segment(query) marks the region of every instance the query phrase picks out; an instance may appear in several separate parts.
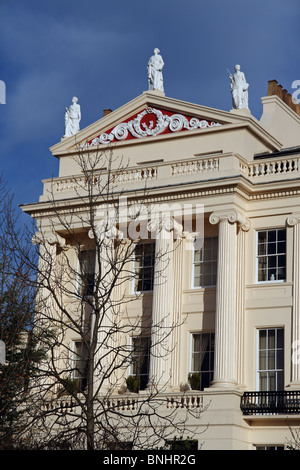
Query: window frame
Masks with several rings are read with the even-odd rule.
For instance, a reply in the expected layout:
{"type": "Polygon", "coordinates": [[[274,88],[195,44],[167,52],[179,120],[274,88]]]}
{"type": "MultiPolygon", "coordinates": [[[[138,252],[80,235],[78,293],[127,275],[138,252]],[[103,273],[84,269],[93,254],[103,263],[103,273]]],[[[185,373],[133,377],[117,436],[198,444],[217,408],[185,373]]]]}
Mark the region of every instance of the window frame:
{"type": "MultiPolygon", "coordinates": [[[[276,228],[257,229],[256,232],[256,240],[255,238],[256,248],[255,252],[256,254],[256,270],[255,274],[256,278],[255,280],[257,284],[283,283],[287,281],[287,231],[285,227],[274,227],[276,228]],[[285,253],[280,253],[279,255],[276,251],[276,254],[264,255],[268,258],[272,256],[276,256],[277,257],[283,255],[285,256],[285,278],[283,279],[274,279],[259,280],[259,258],[264,256],[258,254],[259,243],[258,242],[259,233],[266,232],[270,232],[274,231],[278,232],[280,230],[284,230],[285,232],[285,253]]],[[[278,242],[278,238],[276,241],[276,246],[278,242]]],[[[276,265],[276,270],[278,267],[276,263],[276,265]]],[[[265,244],[268,245],[268,242],[265,244]]]]}
{"type": "MultiPolygon", "coordinates": [[[[77,296],[84,298],[92,297],[94,295],[95,289],[95,285],[97,258],[97,250],[96,248],[92,248],[90,249],[80,249],[77,254],[77,274],[76,279],[77,277],[76,286],[76,292],[77,296]],[[82,262],[80,258],[82,254],[82,253],[86,253],[89,252],[93,252],[94,254],[94,261],[93,282],[93,288],[91,292],[85,293],[84,291],[84,287],[82,283],[83,277],[85,273],[81,273],[82,262]]],[[[87,276],[91,273],[86,273],[87,276]]]]}
{"type": "MultiPolygon", "coordinates": [[[[84,342],[81,338],[71,339],[71,372],[70,376],[72,380],[76,381],[78,383],[78,387],[82,392],[86,385],[87,379],[87,375],[80,371],[82,365],[83,372],[86,367],[88,358],[84,351],[85,346],[84,342]],[[81,344],[80,350],[80,354],[76,354],[76,343],[81,344]]],[[[87,354],[87,349],[86,352],[87,354]]]]}
{"type": "MultiPolygon", "coordinates": [[[[273,391],[275,392],[284,390],[285,378],[285,331],[284,327],[280,326],[269,327],[261,328],[262,327],[257,328],[256,337],[256,387],[257,391],[273,391]],[[274,357],[275,365],[277,365],[277,361],[278,359],[276,354],[278,350],[282,350],[282,368],[276,367],[273,369],[267,367],[264,369],[260,367],[260,351],[264,351],[268,352],[269,351],[274,350],[274,357]],[[260,340],[260,333],[263,331],[267,331],[268,333],[272,330],[276,331],[275,343],[274,348],[269,348],[261,349],[259,344],[260,340]],[[267,373],[274,372],[275,376],[276,385],[275,390],[269,390],[269,378],[266,379],[268,384],[268,390],[262,390],[260,386],[260,374],[263,372],[267,373]],[[278,330],[282,331],[282,335],[283,346],[280,348],[277,347],[278,342],[278,338],[277,334],[278,330]],[[281,379],[282,381],[282,388],[278,388],[278,376],[281,372],[282,376],[281,379]]],[[[267,360],[267,354],[266,356],[266,362],[267,360]]]]}
{"type": "MultiPolygon", "coordinates": [[[[192,264],[192,289],[201,289],[213,287],[216,287],[217,282],[218,266],[218,237],[216,234],[215,236],[211,236],[203,238],[203,249],[204,247],[205,240],[215,240],[216,244],[216,260],[212,259],[208,261],[200,261],[196,262],[195,259],[195,252],[197,251],[195,247],[195,241],[193,245],[192,264]],[[214,284],[210,284],[204,285],[202,284],[198,286],[195,285],[195,267],[199,265],[200,266],[205,264],[203,263],[208,263],[208,262],[212,263],[216,263],[215,282],[214,284]]],[[[214,275],[214,273],[211,273],[212,278],[214,275]]]]}
{"type": "MultiPolygon", "coordinates": [[[[213,331],[194,331],[190,333],[190,358],[189,373],[195,373],[206,374],[208,373],[211,377],[209,383],[210,383],[210,385],[214,378],[214,372],[215,350],[215,332],[213,331]],[[194,345],[193,336],[196,335],[209,335],[209,341],[208,345],[210,346],[208,351],[209,357],[209,361],[212,367],[208,370],[202,371],[194,370],[193,367],[193,354],[195,354],[194,350],[193,349],[193,343],[194,345]],[[211,345],[213,339],[213,349],[211,345]]],[[[201,388],[201,386],[199,391],[203,391],[205,387],[201,388]]]]}
{"type": "MultiPolygon", "coordinates": [[[[136,245],[133,252],[133,270],[132,291],[133,294],[149,293],[153,292],[154,283],[155,269],[155,251],[156,245],[155,241],[150,240],[152,241],[142,242],[136,245]],[[137,276],[136,271],[138,267],[136,264],[136,249],[140,247],[141,246],[145,246],[147,245],[153,245],[153,266],[151,266],[152,272],[152,276],[151,280],[152,284],[151,289],[143,290],[137,290],[136,288],[138,284],[140,281],[137,276]]],[[[144,267],[140,268],[144,270],[144,267]]],[[[143,280],[140,282],[144,282],[143,280]]]]}
{"type": "MultiPolygon", "coordinates": [[[[137,377],[140,381],[140,385],[142,385],[140,377],[142,376],[146,377],[145,382],[147,381],[146,385],[139,388],[141,389],[139,390],[144,390],[148,384],[150,372],[150,367],[151,345],[151,336],[150,334],[148,335],[143,335],[131,336],[130,339],[130,363],[129,372],[130,376],[137,377]],[[148,343],[147,347],[147,351],[145,355],[147,358],[147,363],[146,367],[147,369],[147,373],[143,374],[142,375],[139,371],[139,374],[135,374],[134,371],[134,362],[133,358],[134,348],[134,340],[144,340],[142,339],[147,339],[148,343]]],[[[141,356],[136,354],[135,358],[136,357],[140,357],[141,356]]]]}

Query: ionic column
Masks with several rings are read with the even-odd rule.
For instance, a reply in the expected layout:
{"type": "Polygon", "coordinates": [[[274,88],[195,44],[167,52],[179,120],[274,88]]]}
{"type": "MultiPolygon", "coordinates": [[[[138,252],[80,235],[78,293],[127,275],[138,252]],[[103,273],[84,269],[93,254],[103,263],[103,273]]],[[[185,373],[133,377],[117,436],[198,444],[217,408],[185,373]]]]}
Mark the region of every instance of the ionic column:
{"type": "Polygon", "coordinates": [[[181,238],[174,242],[174,251],[173,266],[174,270],[173,291],[173,316],[174,328],[172,334],[172,343],[171,366],[172,373],[171,380],[171,386],[175,388],[179,388],[180,366],[180,353],[179,349],[181,329],[180,325],[181,321],[182,301],[182,290],[183,268],[183,261],[185,240],[181,238]]]}
{"type": "Polygon", "coordinates": [[[231,211],[215,212],[210,216],[210,223],[215,224],[219,224],[218,249],[218,270],[216,292],[216,310],[215,333],[215,358],[213,387],[235,387],[238,381],[237,374],[237,266],[237,224],[246,227],[247,219],[240,214],[236,210],[231,211]]]}
{"type": "MultiPolygon", "coordinates": [[[[101,393],[104,394],[110,390],[112,386],[109,379],[112,360],[114,354],[113,345],[114,340],[113,335],[113,321],[114,311],[113,307],[114,297],[114,274],[113,270],[114,256],[114,238],[109,236],[108,232],[103,231],[97,234],[96,247],[99,251],[100,264],[97,268],[96,276],[99,283],[98,292],[95,294],[96,304],[98,304],[97,311],[92,312],[91,339],[91,344],[93,343],[95,347],[94,364],[94,372],[93,377],[95,390],[101,389],[101,393]]],[[[94,232],[90,229],[89,237],[94,239],[94,232]]]]}
{"type": "MultiPolygon", "coordinates": [[[[38,328],[42,331],[47,328],[51,327],[52,320],[57,316],[57,306],[54,300],[54,290],[58,289],[57,295],[60,295],[59,291],[61,283],[61,271],[62,267],[58,267],[56,261],[58,246],[63,249],[67,249],[65,240],[57,234],[53,232],[37,232],[32,239],[32,243],[39,246],[39,261],[37,279],[37,283],[38,287],[36,301],[36,317],[38,328]]],[[[49,349],[48,356],[44,360],[43,366],[46,368],[54,361],[56,367],[59,369],[60,358],[56,347],[53,357],[49,349]]],[[[48,386],[54,383],[54,379],[50,373],[49,377],[44,377],[41,381],[41,385],[48,386]]]]}
{"type": "Polygon", "coordinates": [[[294,252],[293,250],[293,296],[292,319],[292,333],[291,337],[292,345],[291,380],[290,386],[299,389],[300,387],[300,353],[299,355],[300,347],[300,228],[299,224],[300,220],[300,213],[296,213],[288,217],[287,221],[287,225],[293,228],[294,252]]]}
{"type": "Polygon", "coordinates": [[[152,312],[150,367],[148,388],[154,388],[160,391],[166,388],[170,388],[171,370],[171,356],[172,342],[173,320],[173,308],[174,302],[173,295],[174,287],[173,271],[174,267],[173,254],[174,243],[173,242],[173,234],[174,224],[171,220],[170,224],[162,222],[156,226],[155,263],[154,278],[152,312]]]}
{"type": "Polygon", "coordinates": [[[41,303],[43,306],[42,310],[46,317],[50,318],[53,314],[53,308],[52,289],[54,289],[56,284],[60,286],[61,276],[61,272],[57,272],[56,260],[57,250],[57,246],[64,249],[67,249],[65,239],[53,232],[36,232],[32,239],[32,243],[35,245],[39,245],[39,257],[38,274],[37,279],[38,283],[37,304],[41,303]]]}
{"type": "Polygon", "coordinates": [[[250,222],[238,229],[237,240],[237,286],[236,290],[237,294],[237,313],[236,311],[237,319],[237,374],[238,386],[245,389],[245,283],[246,261],[246,232],[250,227],[250,222]]]}

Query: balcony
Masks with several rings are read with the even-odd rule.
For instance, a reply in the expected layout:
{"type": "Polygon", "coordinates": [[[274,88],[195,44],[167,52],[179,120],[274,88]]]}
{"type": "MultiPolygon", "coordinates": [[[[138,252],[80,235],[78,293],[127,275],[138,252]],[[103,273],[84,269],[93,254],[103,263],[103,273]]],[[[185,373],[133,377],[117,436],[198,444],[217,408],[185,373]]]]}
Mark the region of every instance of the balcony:
{"type": "Polygon", "coordinates": [[[92,178],[87,178],[87,174],[73,175],[44,180],[44,193],[39,201],[47,201],[52,198],[59,199],[85,196],[90,185],[97,187],[106,184],[109,177],[115,190],[134,190],[154,187],[167,184],[190,183],[197,181],[203,182],[214,179],[229,178],[241,176],[245,179],[254,183],[260,182],[264,183],[300,178],[300,155],[284,156],[257,160],[249,162],[235,153],[220,153],[176,161],[163,162],[145,166],[139,165],[122,169],[115,170],[109,175],[106,169],[95,171],[92,178]]]}
{"type": "Polygon", "coordinates": [[[300,414],[300,390],[296,391],[274,391],[268,392],[264,391],[260,392],[255,391],[245,392],[241,398],[241,410],[244,415],[261,415],[266,414],[270,415],[289,414],[300,414]]]}

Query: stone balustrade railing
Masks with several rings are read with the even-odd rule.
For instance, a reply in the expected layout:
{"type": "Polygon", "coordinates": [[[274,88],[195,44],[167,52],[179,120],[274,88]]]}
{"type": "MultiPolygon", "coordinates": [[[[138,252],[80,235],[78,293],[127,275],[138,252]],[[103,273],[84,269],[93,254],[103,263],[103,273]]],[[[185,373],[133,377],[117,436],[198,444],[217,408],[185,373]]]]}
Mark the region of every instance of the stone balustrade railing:
{"type": "Polygon", "coordinates": [[[89,176],[81,175],[44,180],[44,194],[41,198],[41,201],[53,198],[81,196],[92,186],[101,188],[101,182],[106,186],[109,179],[116,189],[120,188],[136,189],[160,184],[171,183],[177,184],[179,180],[195,182],[214,178],[242,176],[251,181],[266,181],[296,178],[300,173],[300,156],[290,156],[273,159],[266,158],[252,161],[248,161],[235,154],[229,153],[206,157],[201,157],[177,161],[159,163],[155,165],[139,166],[114,171],[109,175],[107,171],[94,172],[89,176]]]}
{"type": "Polygon", "coordinates": [[[213,158],[209,159],[196,159],[188,161],[183,161],[177,162],[171,165],[171,176],[180,176],[190,174],[196,174],[213,171],[218,171],[219,167],[219,158],[213,158]]]}
{"type": "Polygon", "coordinates": [[[286,174],[295,174],[299,173],[300,169],[300,157],[289,158],[291,157],[286,157],[286,158],[270,160],[269,159],[252,162],[248,164],[248,178],[254,178],[264,176],[275,176],[279,175],[283,176],[286,174]]]}
{"type": "MultiPolygon", "coordinates": [[[[176,409],[201,410],[203,407],[203,398],[202,394],[198,392],[193,393],[167,394],[156,395],[153,399],[154,402],[168,409],[176,409]]],[[[146,396],[141,398],[138,394],[131,395],[130,394],[125,396],[112,396],[103,400],[105,408],[117,411],[124,411],[137,410],[141,404],[146,402],[146,396]]],[[[65,397],[63,398],[44,401],[41,407],[44,412],[62,409],[69,410],[76,406],[76,401],[71,397],[65,397]]]]}

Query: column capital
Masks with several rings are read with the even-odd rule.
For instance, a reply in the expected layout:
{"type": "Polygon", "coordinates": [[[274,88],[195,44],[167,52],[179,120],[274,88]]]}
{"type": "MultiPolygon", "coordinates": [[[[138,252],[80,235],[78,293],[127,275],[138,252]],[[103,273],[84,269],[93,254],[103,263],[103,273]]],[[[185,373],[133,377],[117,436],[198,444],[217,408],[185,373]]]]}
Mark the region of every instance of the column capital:
{"type": "Polygon", "coordinates": [[[239,212],[235,210],[226,210],[222,211],[216,211],[211,214],[209,218],[210,223],[213,225],[217,224],[222,221],[227,221],[227,222],[232,224],[237,223],[240,227],[242,230],[247,231],[250,229],[250,223],[249,219],[239,212]]]}
{"type": "Polygon", "coordinates": [[[287,220],[286,221],[287,225],[292,227],[296,225],[300,222],[300,212],[296,213],[294,213],[288,216],[287,220]]]}
{"type": "Polygon", "coordinates": [[[179,223],[176,221],[174,217],[164,217],[162,218],[153,218],[155,219],[149,221],[147,227],[149,232],[156,232],[154,233],[159,234],[164,231],[169,233],[170,234],[173,230],[176,237],[180,237],[181,239],[183,232],[183,226],[179,223]]]}
{"type": "Polygon", "coordinates": [[[31,242],[35,245],[39,245],[44,243],[48,243],[49,245],[53,245],[57,244],[60,248],[67,248],[66,244],[66,240],[55,232],[46,232],[44,233],[40,232],[36,232],[33,237],[31,242]]]}

